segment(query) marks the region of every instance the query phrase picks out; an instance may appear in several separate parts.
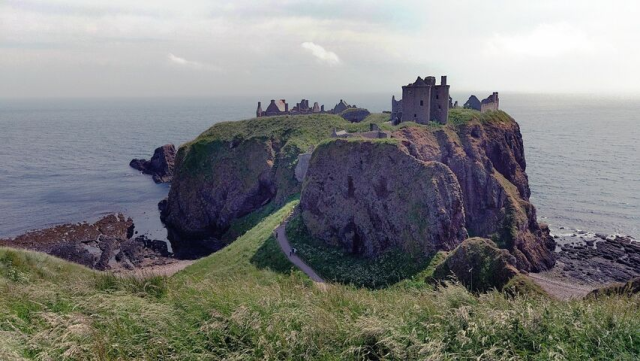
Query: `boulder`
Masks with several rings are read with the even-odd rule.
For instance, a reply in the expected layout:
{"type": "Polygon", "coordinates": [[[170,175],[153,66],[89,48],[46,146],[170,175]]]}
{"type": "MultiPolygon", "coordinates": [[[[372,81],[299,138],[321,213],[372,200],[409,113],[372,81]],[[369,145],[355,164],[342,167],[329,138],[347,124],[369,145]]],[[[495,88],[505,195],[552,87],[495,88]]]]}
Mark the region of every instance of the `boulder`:
{"type": "Polygon", "coordinates": [[[311,234],[331,245],[340,245],[351,253],[368,257],[374,257],[391,248],[396,248],[417,257],[429,256],[440,250],[451,250],[467,236],[461,189],[453,173],[444,164],[437,162],[423,162],[406,153],[397,142],[374,140],[349,140],[337,139],[320,145],[315,151],[310,163],[300,200],[303,221],[311,234]]]}
{"type": "Polygon", "coordinates": [[[498,248],[495,243],[487,239],[481,238],[470,238],[461,243],[441,264],[437,266],[433,274],[433,279],[440,280],[454,279],[459,281],[469,289],[474,292],[485,292],[494,288],[500,290],[513,278],[519,275],[519,273],[515,266],[516,262],[515,258],[506,250],[498,248]]]}
{"type": "Polygon", "coordinates": [[[173,176],[176,151],[174,144],[167,144],[156,149],[151,159],[148,161],[144,159],[134,159],[130,162],[130,166],[146,174],[152,175],[153,180],[157,183],[166,183],[171,182],[173,176]]]}
{"type": "Polygon", "coordinates": [[[361,108],[349,108],[340,113],[340,116],[346,120],[353,123],[358,123],[362,121],[370,115],[370,113],[367,109],[361,108]]]}

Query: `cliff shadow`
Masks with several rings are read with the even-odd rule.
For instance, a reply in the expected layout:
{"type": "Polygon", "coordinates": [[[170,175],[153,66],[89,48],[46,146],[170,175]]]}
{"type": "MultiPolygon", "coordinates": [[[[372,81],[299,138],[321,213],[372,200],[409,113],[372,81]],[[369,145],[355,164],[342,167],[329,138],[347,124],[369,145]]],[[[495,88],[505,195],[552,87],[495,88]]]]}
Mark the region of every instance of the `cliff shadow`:
{"type": "MultiPolygon", "coordinates": [[[[313,238],[308,232],[299,215],[295,215],[289,222],[287,226],[287,237],[292,247],[297,248],[297,255],[319,274],[326,281],[374,289],[386,288],[407,280],[416,281],[422,285],[425,279],[433,270],[441,257],[428,257],[414,258],[401,251],[388,251],[375,258],[368,258],[354,255],[340,247],[328,245],[321,241],[313,238]]],[[[256,252],[251,259],[252,264],[259,268],[287,274],[295,269],[279,246],[272,234],[256,252]]]]}

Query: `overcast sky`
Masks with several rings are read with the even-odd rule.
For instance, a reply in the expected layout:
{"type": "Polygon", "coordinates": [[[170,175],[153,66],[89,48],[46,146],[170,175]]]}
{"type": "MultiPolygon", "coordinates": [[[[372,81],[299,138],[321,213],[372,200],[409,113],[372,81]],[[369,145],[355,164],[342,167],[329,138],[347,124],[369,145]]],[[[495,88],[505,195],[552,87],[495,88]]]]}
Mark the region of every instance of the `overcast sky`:
{"type": "Polygon", "coordinates": [[[533,1],[515,0],[363,1],[236,0],[232,1],[193,0],[0,0],[0,97],[202,96],[260,94],[388,92],[397,90],[420,75],[448,75],[452,91],[475,90],[499,91],[632,94],[640,94],[640,1],[542,0],[533,1]]]}

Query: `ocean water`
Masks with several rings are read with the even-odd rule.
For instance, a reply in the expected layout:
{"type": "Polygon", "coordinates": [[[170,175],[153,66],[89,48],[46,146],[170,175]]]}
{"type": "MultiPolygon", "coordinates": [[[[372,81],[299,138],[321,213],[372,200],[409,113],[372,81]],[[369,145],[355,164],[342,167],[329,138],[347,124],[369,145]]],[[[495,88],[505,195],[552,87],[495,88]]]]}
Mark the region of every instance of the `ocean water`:
{"type": "MultiPolygon", "coordinates": [[[[190,140],[217,122],[253,117],[258,97],[196,99],[19,100],[0,100],[0,238],[14,236],[26,231],[63,223],[95,220],[106,214],[122,212],[134,219],[138,231],[157,239],[166,239],[166,232],[158,218],[157,203],[168,194],[168,185],[159,185],[127,165],[132,158],[149,158],[156,147],[168,143],[181,144],[190,140]]],[[[538,218],[556,229],[563,227],[606,233],[622,233],[640,237],[640,99],[603,98],[586,96],[550,96],[501,93],[501,106],[519,122],[524,139],[532,199],[538,210],[538,218]]],[[[390,94],[370,94],[344,96],[346,100],[374,111],[390,110],[390,94]]],[[[322,95],[310,98],[331,107],[340,100],[339,96],[322,95]]],[[[465,96],[453,93],[463,104],[465,96]]]]}

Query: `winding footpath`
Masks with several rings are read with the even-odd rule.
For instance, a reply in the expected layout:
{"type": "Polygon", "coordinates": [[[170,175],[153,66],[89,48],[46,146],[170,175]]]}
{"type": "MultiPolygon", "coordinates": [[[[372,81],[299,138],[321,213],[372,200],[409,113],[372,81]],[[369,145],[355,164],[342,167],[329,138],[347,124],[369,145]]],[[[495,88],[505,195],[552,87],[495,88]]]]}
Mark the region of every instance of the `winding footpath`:
{"type": "Polygon", "coordinates": [[[324,281],[315,271],[296,255],[291,253],[292,248],[286,236],[286,226],[288,222],[289,217],[275,229],[274,233],[280,247],[285,254],[288,258],[291,263],[292,263],[311,278],[314,282],[319,283],[324,283],[324,281]]]}

